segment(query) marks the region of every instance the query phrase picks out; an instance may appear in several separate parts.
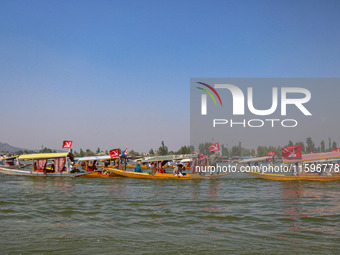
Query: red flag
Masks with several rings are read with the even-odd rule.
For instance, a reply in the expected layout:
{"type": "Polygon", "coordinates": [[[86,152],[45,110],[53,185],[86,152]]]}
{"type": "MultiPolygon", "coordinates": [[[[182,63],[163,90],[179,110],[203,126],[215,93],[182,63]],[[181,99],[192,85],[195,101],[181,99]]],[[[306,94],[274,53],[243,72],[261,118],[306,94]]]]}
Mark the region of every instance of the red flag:
{"type": "Polygon", "coordinates": [[[119,149],[113,149],[109,151],[111,159],[112,158],[120,157],[119,156],[119,149]]]}
{"type": "Polygon", "coordinates": [[[202,153],[200,153],[200,158],[198,159],[203,160],[204,158],[204,154],[202,153]]]}
{"type": "Polygon", "coordinates": [[[337,149],[332,149],[331,152],[340,152],[340,148],[335,148],[337,149]]]}
{"type": "Polygon", "coordinates": [[[190,154],[199,154],[199,151],[195,151],[190,154]]]}
{"type": "Polygon", "coordinates": [[[276,155],[276,151],[270,151],[266,154],[269,156],[275,156],[276,155]]]}
{"type": "Polygon", "coordinates": [[[127,153],[127,147],[124,151],[124,154],[126,157],[127,153]]]}
{"type": "Polygon", "coordinates": [[[209,157],[209,155],[204,155],[204,159],[208,159],[209,157]]]}
{"type": "Polygon", "coordinates": [[[282,148],[282,157],[284,158],[293,159],[297,159],[302,157],[301,154],[301,145],[297,145],[293,146],[289,146],[282,148]]]}
{"type": "Polygon", "coordinates": [[[213,144],[212,144],[208,147],[209,151],[210,152],[215,151],[219,151],[220,149],[219,143],[218,142],[213,144]]]}
{"type": "Polygon", "coordinates": [[[62,148],[69,149],[71,149],[72,143],[72,141],[66,140],[64,140],[63,143],[62,148]]]}

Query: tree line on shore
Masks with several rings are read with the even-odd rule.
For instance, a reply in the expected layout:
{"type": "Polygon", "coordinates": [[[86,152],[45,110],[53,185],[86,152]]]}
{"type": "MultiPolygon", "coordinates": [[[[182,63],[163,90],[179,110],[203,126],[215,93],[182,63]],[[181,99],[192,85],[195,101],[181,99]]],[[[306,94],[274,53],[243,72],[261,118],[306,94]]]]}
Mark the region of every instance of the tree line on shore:
{"type": "MultiPolygon", "coordinates": [[[[293,141],[289,140],[287,145],[281,146],[258,146],[256,150],[243,147],[240,141],[237,145],[230,147],[223,144],[220,145],[221,151],[221,155],[225,157],[242,156],[266,156],[269,151],[275,151],[276,155],[281,156],[281,151],[283,147],[297,145],[301,144],[302,153],[307,154],[313,152],[313,153],[328,152],[332,150],[337,148],[337,143],[329,138],[328,141],[328,146],[326,146],[326,142],[324,140],[318,145],[315,144],[311,137],[307,137],[305,142],[300,141],[300,142],[293,143],[293,141]]],[[[150,149],[148,155],[168,155],[189,154],[195,151],[195,147],[190,145],[181,146],[178,151],[170,151],[162,140],[161,145],[158,149],[150,149]]],[[[73,150],[73,154],[77,157],[81,157],[102,154],[109,154],[108,150],[102,152],[98,146],[97,150],[93,151],[89,149],[84,150],[81,148],[78,152],[73,150]]],[[[211,142],[200,143],[197,149],[200,153],[209,154],[209,147],[211,144],[211,142]]],[[[45,147],[37,152],[40,153],[54,153],[57,151],[45,147]]],[[[35,153],[38,151],[27,150],[21,150],[16,152],[17,155],[35,153]]],[[[133,150],[128,151],[128,155],[138,156],[142,154],[133,150]]]]}
{"type": "MultiPolygon", "coordinates": [[[[327,148],[325,141],[321,141],[320,145],[316,145],[311,137],[307,137],[305,142],[302,141],[294,143],[289,139],[288,144],[281,146],[258,146],[256,150],[248,148],[242,147],[241,141],[236,145],[229,147],[223,144],[220,144],[221,151],[221,155],[225,157],[242,156],[266,156],[269,151],[275,151],[277,156],[282,156],[282,147],[297,145],[301,145],[302,153],[307,154],[312,152],[314,153],[329,152],[333,149],[337,149],[337,143],[329,138],[327,148]]],[[[194,152],[195,150],[194,146],[183,146],[176,152],[172,151],[168,152],[168,147],[164,145],[164,141],[162,141],[161,145],[156,152],[151,148],[148,155],[155,155],[178,154],[188,154],[194,152]]],[[[203,143],[200,143],[197,149],[200,153],[209,154],[209,147],[211,144],[211,142],[207,142],[203,143]]]]}

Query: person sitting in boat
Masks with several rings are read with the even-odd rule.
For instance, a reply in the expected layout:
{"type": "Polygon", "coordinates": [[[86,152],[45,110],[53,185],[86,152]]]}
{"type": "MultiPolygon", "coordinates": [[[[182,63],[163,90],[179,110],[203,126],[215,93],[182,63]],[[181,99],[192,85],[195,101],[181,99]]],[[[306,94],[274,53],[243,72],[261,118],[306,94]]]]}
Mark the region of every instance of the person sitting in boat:
{"type": "Polygon", "coordinates": [[[92,166],[88,166],[87,169],[87,171],[93,171],[97,170],[96,163],[97,161],[96,160],[94,161],[92,166]]]}
{"type": "Polygon", "coordinates": [[[80,172],[80,170],[76,168],[75,163],[73,162],[71,162],[70,167],[70,173],[75,173],[80,172]]]}
{"type": "Polygon", "coordinates": [[[160,173],[165,174],[166,172],[163,167],[167,164],[167,161],[162,161],[164,162],[160,162],[159,165],[159,170],[158,168],[159,172],[160,173]]]}
{"type": "Polygon", "coordinates": [[[178,176],[182,176],[185,175],[183,172],[184,169],[182,164],[179,164],[178,167],[178,176]]]}
{"type": "Polygon", "coordinates": [[[138,162],[136,167],[134,168],[134,172],[138,172],[142,173],[143,172],[139,162],[138,162]]]}
{"type": "Polygon", "coordinates": [[[173,175],[176,176],[183,176],[183,165],[181,164],[177,164],[179,165],[176,165],[173,171],[173,175]]]}

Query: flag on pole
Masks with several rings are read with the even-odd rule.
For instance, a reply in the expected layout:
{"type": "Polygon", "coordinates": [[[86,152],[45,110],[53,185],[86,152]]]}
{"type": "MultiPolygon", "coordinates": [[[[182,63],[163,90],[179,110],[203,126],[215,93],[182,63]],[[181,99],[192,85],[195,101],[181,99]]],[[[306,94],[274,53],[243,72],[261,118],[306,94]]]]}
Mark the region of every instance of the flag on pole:
{"type": "Polygon", "coordinates": [[[111,159],[112,158],[120,157],[119,156],[119,149],[113,149],[109,151],[111,159]]]}
{"type": "Polygon", "coordinates": [[[209,151],[209,152],[216,151],[220,151],[220,146],[218,142],[213,144],[212,144],[208,147],[209,151]]]}
{"type": "Polygon", "coordinates": [[[267,154],[267,156],[275,156],[276,155],[276,151],[269,151],[267,154]]]}
{"type": "Polygon", "coordinates": [[[294,146],[289,146],[282,148],[282,156],[283,158],[292,159],[297,159],[302,157],[301,145],[296,145],[294,146]]]}
{"type": "Polygon", "coordinates": [[[73,142],[68,140],[64,140],[63,143],[62,148],[65,149],[71,149],[72,144],[73,142]]]}

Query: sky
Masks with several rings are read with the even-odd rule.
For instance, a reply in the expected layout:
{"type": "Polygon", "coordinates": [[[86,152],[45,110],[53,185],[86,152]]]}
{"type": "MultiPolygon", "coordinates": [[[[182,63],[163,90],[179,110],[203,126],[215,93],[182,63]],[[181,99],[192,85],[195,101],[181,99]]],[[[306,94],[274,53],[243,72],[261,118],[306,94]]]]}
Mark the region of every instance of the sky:
{"type": "Polygon", "coordinates": [[[0,141],[22,148],[38,149],[42,146],[57,149],[61,148],[62,140],[68,139],[73,140],[75,150],[89,148],[93,150],[99,147],[103,150],[126,147],[141,152],[148,152],[150,148],[157,149],[163,140],[170,150],[178,150],[181,146],[190,144],[190,78],[205,78],[306,77],[339,77],[340,64],[339,1],[241,1],[84,1],[29,1],[1,0],[0,5],[0,68],[1,110],[0,141]]]}

